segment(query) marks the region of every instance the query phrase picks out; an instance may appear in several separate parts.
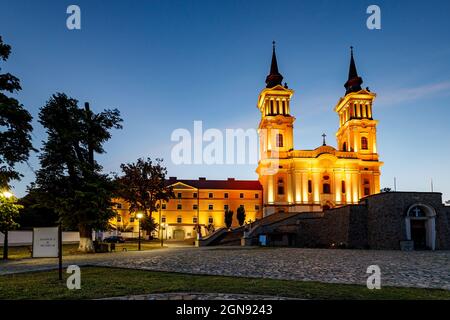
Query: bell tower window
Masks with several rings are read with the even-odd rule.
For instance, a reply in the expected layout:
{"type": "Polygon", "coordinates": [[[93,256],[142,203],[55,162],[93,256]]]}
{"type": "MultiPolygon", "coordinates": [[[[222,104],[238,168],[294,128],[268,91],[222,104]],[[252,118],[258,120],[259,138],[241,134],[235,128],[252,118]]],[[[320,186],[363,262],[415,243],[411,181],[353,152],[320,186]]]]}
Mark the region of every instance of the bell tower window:
{"type": "Polygon", "coordinates": [[[279,147],[283,147],[283,135],[281,134],[276,134],[276,146],[279,147]]]}
{"type": "Polygon", "coordinates": [[[347,144],[345,141],[342,146],[342,150],[345,151],[347,151],[347,144]]]}
{"type": "Polygon", "coordinates": [[[362,137],[361,140],[361,149],[364,150],[368,150],[368,141],[367,137],[362,137]]]}

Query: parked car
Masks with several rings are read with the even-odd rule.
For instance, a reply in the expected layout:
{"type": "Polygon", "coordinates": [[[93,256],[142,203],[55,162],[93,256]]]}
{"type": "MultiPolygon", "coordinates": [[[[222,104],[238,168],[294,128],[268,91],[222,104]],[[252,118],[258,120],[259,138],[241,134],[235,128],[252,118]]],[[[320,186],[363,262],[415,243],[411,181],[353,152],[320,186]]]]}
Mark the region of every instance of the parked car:
{"type": "Polygon", "coordinates": [[[102,241],[109,243],[125,243],[125,239],[123,237],[119,236],[111,236],[106,238],[102,241]]]}

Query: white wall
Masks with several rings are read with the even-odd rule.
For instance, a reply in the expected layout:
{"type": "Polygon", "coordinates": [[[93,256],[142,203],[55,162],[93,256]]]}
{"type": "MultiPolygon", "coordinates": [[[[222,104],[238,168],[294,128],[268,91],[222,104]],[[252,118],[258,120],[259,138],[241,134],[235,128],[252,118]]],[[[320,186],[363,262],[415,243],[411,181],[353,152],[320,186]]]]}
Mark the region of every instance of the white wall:
{"type": "MultiPolygon", "coordinates": [[[[32,231],[9,231],[8,234],[8,242],[9,246],[32,245],[32,231]]],[[[63,232],[62,237],[63,235],[63,243],[78,243],[80,238],[79,236],[79,232],[63,232]]],[[[4,238],[4,234],[0,232],[0,246],[3,246],[4,238]]]]}

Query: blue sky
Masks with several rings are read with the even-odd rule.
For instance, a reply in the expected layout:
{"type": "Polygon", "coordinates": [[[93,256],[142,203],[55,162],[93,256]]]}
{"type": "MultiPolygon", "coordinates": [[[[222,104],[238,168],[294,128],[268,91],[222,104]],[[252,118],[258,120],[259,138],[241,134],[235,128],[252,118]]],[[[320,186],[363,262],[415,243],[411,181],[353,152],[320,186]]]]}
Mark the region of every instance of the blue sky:
{"type": "MultiPolygon", "coordinates": [[[[295,125],[295,149],[312,149],[321,144],[321,133],[326,132],[330,145],[335,145],[334,135],[339,119],[332,109],[344,92],[349,60],[349,46],[354,45],[357,66],[366,86],[379,95],[374,106],[374,117],[380,121],[378,128],[378,148],[383,165],[381,187],[391,187],[396,176],[398,190],[430,191],[430,179],[434,180],[435,191],[444,192],[444,200],[450,199],[450,170],[447,162],[450,157],[450,21],[450,2],[446,1],[228,1],[40,1],[0,0],[0,32],[5,42],[12,45],[13,52],[9,61],[1,64],[2,70],[20,77],[23,90],[16,96],[34,116],[34,145],[38,148],[45,137],[44,129],[36,122],[38,111],[54,92],[64,92],[82,102],[89,101],[94,111],[116,107],[121,110],[124,120],[124,130],[113,132],[113,139],[106,144],[107,154],[97,158],[107,171],[118,171],[120,163],[134,161],[139,157],[164,157],[170,175],[189,179],[204,176],[213,179],[232,177],[243,179],[257,179],[254,165],[240,166],[174,165],[170,160],[171,132],[177,128],[193,129],[193,120],[202,120],[204,128],[256,128],[260,116],[255,104],[269,69],[272,40],[276,40],[279,68],[290,88],[295,90],[291,111],[297,119],[295,125]],[[71,4],[80,5],[82,17],[82,30],[69,31],[66,27],[66,7],[71,4]],[[366,8],[373,3],[381,7],[382,30],[366,29],[366,8]]],[[[27,165],[19,166],[26,178],[15,184],[15,193],[23,195],[39,164],[35,153],[27,165]]]]}

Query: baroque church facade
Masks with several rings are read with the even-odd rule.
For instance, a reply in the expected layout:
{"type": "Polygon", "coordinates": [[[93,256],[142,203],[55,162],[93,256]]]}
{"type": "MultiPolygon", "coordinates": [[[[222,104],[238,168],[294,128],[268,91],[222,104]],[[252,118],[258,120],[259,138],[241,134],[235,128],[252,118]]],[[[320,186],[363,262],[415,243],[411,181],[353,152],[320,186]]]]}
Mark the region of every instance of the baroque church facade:
{"type": "Polygon", "coordinates": [[[257,170],[264,192],[264,216],[279,212],[307,212],[320,211],[349,204],[357,204],[361,198],[380,192],[380,167],[384,164],[378,160],[376,132],[377,122],[373,117],[373,103],[377,94],[361,88],[362,78],[358,76],[352,47],[348,79],[345,85],[345,94],[337,103],[334,109],[339,122],[339,128],[336,133],[337,148],[327,145],[324,138],[323,144],[313,150],[294,150],[294,137],[293,133],[295,118],[291,113],[290,102],[295,91],[282,84],[283,77],[279,71],[274,44],[270,72],[266,79],[266,88],[262,90],[259,96],[257,106],[261,114],[259,126],[260,146],[260,159],[257,170]]]}

